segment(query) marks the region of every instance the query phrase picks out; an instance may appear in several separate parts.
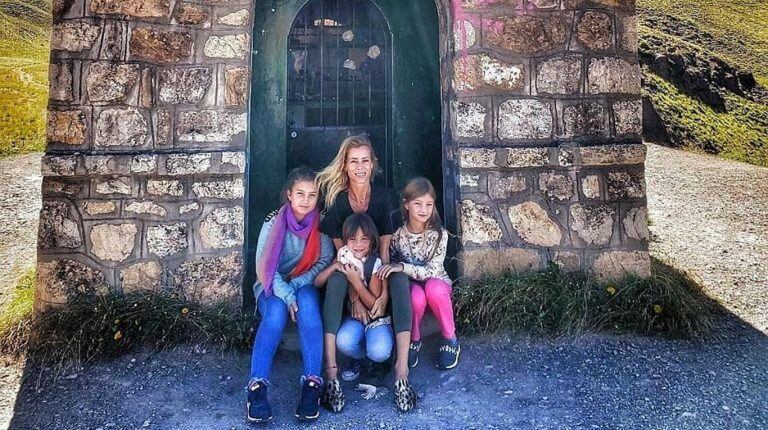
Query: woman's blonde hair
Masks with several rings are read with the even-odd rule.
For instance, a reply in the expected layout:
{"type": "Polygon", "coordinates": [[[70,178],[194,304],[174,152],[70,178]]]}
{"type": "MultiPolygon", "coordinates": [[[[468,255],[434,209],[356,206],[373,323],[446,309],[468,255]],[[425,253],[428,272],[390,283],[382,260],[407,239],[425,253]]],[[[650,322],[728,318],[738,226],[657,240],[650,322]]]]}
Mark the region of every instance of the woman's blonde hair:
{"type": "Polygon", "coordinates": [[[349,181],[346,171],[347,156],[350,149],[362,147],[366,147],[370,150],[373,168],[371,178],[379,172],[378,162],[371,142],[367,136],[363,135],[358,135],[345,138],[342,142],[336,156],[327,167],[318,173],[316,181],[318,188],[324,195],[324,199],[326,208],[332,206],[337,196],[342,192],[348,189],[349,181]]]}

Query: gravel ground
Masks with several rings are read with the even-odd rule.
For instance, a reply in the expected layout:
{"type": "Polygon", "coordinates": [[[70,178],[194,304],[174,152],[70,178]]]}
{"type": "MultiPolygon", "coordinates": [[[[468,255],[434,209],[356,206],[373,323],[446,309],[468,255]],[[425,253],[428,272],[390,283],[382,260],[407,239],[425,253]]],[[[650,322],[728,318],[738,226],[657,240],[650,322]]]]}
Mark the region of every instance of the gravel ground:
{"type": "MultiPolygon", "coordinates": [[[[768,429],[768,300],[765,296],[768,253],[768,169],[649,145],[647,181],[652,227],[652,253],[698,275],[709,293],[734,314],[722,321],[718,337],[703,344],[628,336],[595,335],[554,341],[503,336],[465,339],[461,365],[453,371],[440,372],[431,367],[428,353],[411,378],[421,397],[416,411],[405,415],[395,412],[391,395],[365,402],[347,385],[348,408],[339,415],[322,412],[317,428],[387,428],[644,429],[768,429]]],[[[54,383],[46,382],[50,372],[25,363],[0,363],[0,429],[8,422],[11,429],[174,429],[181,428],[220,429],[245,429],[243,406],[250,355],[244,353],[212,354],[185,347],[156,354],[138,353],[67,372],[54,383]]],[[[0,219],[14,239],[0,238],[0,256],[12,255],[20,261],[34,262],[34,241],[39,203],[27,197],[29,192],[39,193],[39,176],[25,194],[15,185],[25,170],[5,175],[25,160],[31,165],[26,172],[39,172],[39,156],[0,161],[0,219]],[[21,205],[25,216],[15,215],[21,205]],[[16,246],[23,241],[33,246],[16,246]]],[[[277,416],[270,428],[304,428],[291,418],[299,390],[296,382],[301,356],[286,348],[277,357],[270,397],[277,416]]],[[[0,280],[7,279],[10,267],[2,266],[0,280]]],[[[424,352],[435,349],[434,338],[424,352]]]]}
{"type": "Polygon", "coordinates": [[[42,154],[37,153],[9,158],[0,158],[0,306],[10,298],[10,289],[15,285],[18,278],[25,270],[33,266],[36,258],[36,245],[38,221],[41,204],[40,192],[41,188],[40,163],[42,154]]]}
{"type": "Polygon", "coordinates": [[[656,145],[649,144],[646,168],[648,203],[652,223],[651,230],[656,239],[651,244],[652,254],[672,262],[672,266],[690,270],[700,278],[708,295],[715,298],[731,312],[768,334],[768,169],[747,164],[723,160],[713,156],[694,154],[656,145]]]}

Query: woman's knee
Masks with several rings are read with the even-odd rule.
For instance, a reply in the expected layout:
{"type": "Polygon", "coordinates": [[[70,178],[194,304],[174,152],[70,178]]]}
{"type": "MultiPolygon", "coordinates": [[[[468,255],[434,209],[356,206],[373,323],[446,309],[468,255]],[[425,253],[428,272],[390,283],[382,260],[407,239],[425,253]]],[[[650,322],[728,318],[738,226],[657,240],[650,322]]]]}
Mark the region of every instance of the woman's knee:
{"type": "Polygon", "coordinates": [[[426,308],[427,302],[427,298],[424,290],[421,286],[417,285],[413,285],[411,288],[411,295],[410,293],[412,307],[416,310],[422,310],[426,308]]]}
{"type": "Polygon", "coordinates": [[[357,348],[357,345],[362,341],[362,335],[358,329],[353,323],[345,322],[339,329],[336,335],[336,347],[345,354],[348,355],[357,348]]]}
{"type": "Polygon", "coordinates": [[[374,362],[380,363],[386,361],[391,355],[392,349],[392,345],[391,343],[387,345],[383,344],[379,344],[367,345],[366,354],[369,359],[374,362]]]}
{"type": "Polygon", "coordinates": [[[334,272],[329,276],[326,286],[326,298],[331,297],[340,297],[342,298],[347,295],[348,283],[346,276],[339,272],[334,272]]]}
{"type": "Polygon", "coordinates": [[[261,324],[270,327],[279,328],[284,327],[287,322],[288,314],[286,306],[282,300],[274,296],[267,300],[265,304],[260,311],[262,315],[261,324]]]}
{"type": "Polygon", "coordinates": [[[427,301],[437,300],[445,298],[450,298],[450,285],[444,281],[439,279],[431,278],[425,284],[424,290],[427,301]]]}

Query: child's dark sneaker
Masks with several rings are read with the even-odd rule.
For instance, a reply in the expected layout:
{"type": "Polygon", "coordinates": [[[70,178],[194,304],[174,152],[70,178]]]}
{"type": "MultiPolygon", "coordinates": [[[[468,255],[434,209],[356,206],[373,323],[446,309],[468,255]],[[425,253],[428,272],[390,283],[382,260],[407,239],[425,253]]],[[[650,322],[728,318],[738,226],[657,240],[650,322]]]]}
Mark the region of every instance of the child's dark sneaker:
{"type": "Polygon", "coordinates": [[[454,368],[458,363],[461,349],[457,338],[450,340],[444,340],[439,349],[437,361],[437,367],[442,370],[446,370],[454,368]]]}
{"type": "Polygon", "coordinates": [[[418,365],[419,359],[419,353],[422,346],[422,341],[415,341],[410,343],[408,357],[408,365],[410,368],[414,368],[418,365]]]}
{"type": "Polygon", "coordinates": [[[356,380],[359,378],[364,361],[364,359],[357,360],[356,359],[351,361],[348,367],[342,372],[341,379],[347,382],[351,382],[356,380]]]}
{"type": "Polygon", "coordinates": [[[398,379],[395,384],[395,390],[394,397],[396,406],[399,411],[404,412],[410,411],[414,408],[416,400],[416,394],[407,379],[398,379]]]}
{"type": "Polygon", "coordinates": [[[319,414],[319,407],[322,383],[317,379],[313,377],[305,378],[302,388],[301,396],[295,413],[295,417],[301,420],[313,420],[318,418],[319,414]]]}
{"type": "Polygon", "coordinates": [[[328,410],[339,413],[345,407],[345,397],[342,391],[339,379],[335,379],[333,380],[326,380],[322,396],[322,403],[328,410]]]}
{"type": "Polygon", "coordinates": [[[252,423],[269,422],[273,417],[271,407],[267,398],[267,386],[264,380],[255,380],[250,383],[247,390],[247,420],[252,423]]]}
{"type": "Polygon", "coordinates": [[[385,361],[380,363],[371,361],[364,374],[361,378],[361,382],[367,384],[379,387],[383,386],[383,382],[390,371],[392,366],[390,360],[385,361]]]}

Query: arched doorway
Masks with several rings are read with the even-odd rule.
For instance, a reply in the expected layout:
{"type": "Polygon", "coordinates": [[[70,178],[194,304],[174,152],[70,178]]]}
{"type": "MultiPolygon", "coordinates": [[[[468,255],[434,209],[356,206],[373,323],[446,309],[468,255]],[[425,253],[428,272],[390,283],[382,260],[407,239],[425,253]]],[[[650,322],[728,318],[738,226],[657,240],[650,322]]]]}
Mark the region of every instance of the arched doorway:
{"type": "MultiPolygon", "coordinates": [[[[253,262],[258,233],[265,215],[279,204],[279,195],[287,170],[303,163],[320,169],[331,160],[342,138],[350,134],[365,133],[370,134],[384,171],[375,181],[400,190],[409,178],[418,175],[429,177],[443,196],[444,177],[443,132],[446,122],[442,115],[440,73],[440,27],[435,0],[274,0],[256,3],[254,17],[251,100],[249,136],[245,300],[247,307],[252,301],[250,286],[253,281],[253,262]]],[[[450,222],[453,210],[452,203],[444,215],[450,222]]],[[[444,199],[452,202],[452,196],[444,199]]]]}

